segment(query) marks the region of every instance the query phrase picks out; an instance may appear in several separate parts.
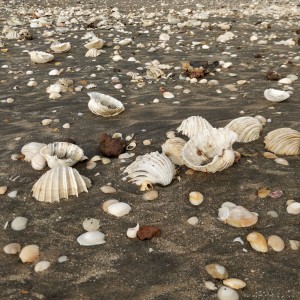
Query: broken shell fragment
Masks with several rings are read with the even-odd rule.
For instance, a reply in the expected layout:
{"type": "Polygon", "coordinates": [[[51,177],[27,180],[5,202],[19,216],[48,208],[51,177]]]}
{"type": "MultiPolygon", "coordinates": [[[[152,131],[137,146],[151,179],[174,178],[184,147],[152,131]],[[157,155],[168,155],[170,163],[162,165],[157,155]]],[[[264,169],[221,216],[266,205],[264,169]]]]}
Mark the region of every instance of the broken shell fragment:
{"type": "Polygon", "coordinates": [[[101,49],[104,45],[104,40],[100,39],[96,37],[95,37],[94,38],[93,37],[90,41],[83,46],[87,49],[101,49]]]}
{"type": "Polygon", "coordinates": [[[290,96],[290,94],[288,92],[275,89],[270,88],[272,89],[267,89],[264,91],[264,95],[267,100],[274,102],[281,102],[289,98],[290,96]]]}
{"type": "Polygon", "coordinates": [[[236,290],[238,289],[242,289],[242,288],[246,287],[246,283],[242,280],[235,278],[230,278],[223,280],[223,283],[224,285],[236,290]]]}
{"type": "Polygon", "coordinates": [[[229,287],[222,286],[218,291],[217,295],[219,300],[239,300],[239,296],[237,292],[233,289],[229,287]]]}
{"type": "Polygon", "coordinates": [[[196,135],[200,132],[205,129],[211,129],[213,128],[211,124],[205,119],[199,116],[192,116],[182,121],[181,125],[176,129],[178,133],[179,132],[182,132],[182,134],[187,136],[190,138],[191,138],[196,135]]]}
{"type": "Polygon", "coordinates": [[[23,263],[31,263],[35,261],[39,256],[39,247],[36,245],[28,245],[23,248],[22,249],[19,255],[20,258],[23,263]]]}
{"type": "Polygon", "coordinates": [[[101,54],[101,50],[98,50],[94,48],[89,49],[86,53],[85,56],[86,57],[96,57],[100,55],[101,54]]]}
{"type": "Polygon", "coordinates": [[[77,239],[77,241],[80,245],[85,246],[91,246],[103,244],[107,241],[104,240],[106,235],[101,232],[97,231],[89,231],[85,233],[80,235],[77,239]]]}
{"type": "Polygon", "coordinates": [[[0,186],[0,195],[4,195],[5,194],[7,190],[7,186],[0,186]]]}
{"type": "Polygon", "coordinates": [[[175,137],[176,138],[167,139],[165,143],[162,146],[162,153],[166,155],[173,163],[180,166],[184,164],[181,153],[186,141],[181,138],[175,137]]]}
{"type": "Polygon", "coordinates": [[[121,202],[116,202],[118,203],[114,203],[108,206],[107,211],[108,213],[117,217],[121,217],[127,215],[131,211],[131,207],[127,203],[121,202]]]}
{"type": "Polygon", "coordinates": [[[30,56],[32,62],[39,64],[42,64],[50,62],[54,59],[54,55],[50,54],[46,52],[38,51],[30,51],[32,52],[28,52],[30,56]]]}
{"type": "Polygon", "coordinates": [[[279,252],[285,249],[285,245],[284,241],[278,236],[276,235],[272,235],[268,237],[267,243],[274,251],[279,252]]]}
{"type": "Polygon", "coordinates": [[[3,249],[6,254],[14,254],[12,255],[19,253],[21,250],[21,245],[18,243],[11,243],[7,245],[6,245],[3,249]]]}
{"type": "Polygon", "coordinates": [[[266,253],[268,251],[268,247],[267,242],[264,236],[258,232],[252,232],[248,234],[246,238],[252,248],[257,251],[260,252],[266,253]]]}
{"type": "Polygon", "coordinates": [[[100,224],[99,220],[92,218],[88,219],[85,219],[82,224],[84,229],[84,230],[89,231],[96,231],[100,228],[100,224]]]}
{"type": "Polygon", "coordinates": [[[54,42],[50,45],[51,51],[52,49],[55,53],[59,53],[68,52],[71,48],[71,44],[68,42],[63,43],[56,41],[54,42]]]}
{"type": "Polygon", "coordinates": [[[211,281],[205,281],[204,284],[207,289],[212,290],[217,290],[217,288],[215,284],[216,283],[214,283],[211,281]]]}
{"type": "Polygon", "coordinates": [[[289,240],[290,246],[292,250],[298,251],[300,248],[300,241],[296,240],[289,240]]]}
{"type": "Polygon", "coordinates": [[[194,191],[189,193],[189,200],[191,204],[196,206],[200,205],[203,201],[204,200],[203,195],[199,192],[194,191]]]}
{"type": "Polygon", "coordinates": [[[214,263],[212,264],[206,265],[205,268],[209,275],[216,279],[220,279],[222,280],[228,278],[228,274],[227,270],[224,266],[219,264],[214,263]]]}
{"type": "Polygon", "coordinates": [[[42,272],[49,268],[51,263],[48,261],[41,261],[39,262],[35,265],[34,270],[36,272],[42,272]]]}
{"type": "Polygon", "coordinates": [[[132,228],[128,228],[126,234],[128,238],[132,238],[133,239],[137,237],[137,233],[140,227],[138,223],[136,226],[132,228]]]}

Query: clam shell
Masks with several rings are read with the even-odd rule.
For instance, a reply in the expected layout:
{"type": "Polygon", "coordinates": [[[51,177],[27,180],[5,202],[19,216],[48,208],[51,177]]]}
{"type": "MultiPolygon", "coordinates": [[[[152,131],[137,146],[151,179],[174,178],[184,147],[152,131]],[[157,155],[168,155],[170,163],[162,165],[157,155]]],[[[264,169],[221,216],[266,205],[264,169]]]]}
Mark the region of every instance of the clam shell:
{"type": "Polygon", "coordinates": [[[268,247],[267,242],[264,236],[258,232],[250,232],[252,233],[248,234],[246,238],[247,240],[250,244],[253,249],[259,252],[263,252],[264,253],[268,251],[268,247]]]}
{"type": "Polygon", "coordinates": [[[256,213],[252,213],[242,206],[234,206],[236,207],[229,208],[229,213],[228,217],[224,220],[224,222],[230,225],[238,228],[243,227],[248,227],[253,225],[257,223],[258,219],[258,217],[256,213]]]}
{"type": "Polygon", "coordinates": [[[277,90],[278,89],[274,89],[270,88],[272,89],[267,89],[264,91],[264,95],[267,100],[274,102],[281,102],[289,98],[290,96],[290,94],[285,91],[277,90]]]}
{"type": "Polygon", "coordinates": [[[90,100],[88,103],[88,106],[91,111],[92,112],[97,115],[100,115],[104,117],[108,117],[115,116],[119,114],[125,110],[125,109],[122,103],[118,100],[110,96],[103,94],[95,92],[90,92],[92,93],[88,93],[90,100]]]}
{"type": "Polygon", "coordinates": [[[219,300],[239,300],[239,296],[237,292],[233,289],[229,287],[225,286],[221,286],[218,291],[217,296],[219,300]]]}
{"type": "Polygon", "coordinates": [[[31,162],[31,160],[35,155],[39,153],[41,148],[45,146],[46,144],[34,142],[32,142],[27,144],[22,147],[21,152],[25,157],[24,160],[28,162],[31,162]]]}
{"type": "Polygon", "coordinates": [[[197,135],[191,138],[185,145],[182,150],[182,157],[185,165],[197,171],[207,172],[214,173],[218,171],[221,171],[229,167],[234,163],[235,157],[234,151],[232,149],[232,144],[236,141],[237,137],[236,133],[228,129],[222,128],[218,129],[215,128],[211,129],[207,129],[203,130],[197,135]]]}
{"type": "Polygon", "coordinates": [[[56,53],[60,53],[67,52],[71,49],[71,45],[70,42],[61,43],[57,41],[53,42],[50,46],[51,50],[52,50],[56,53]]]}
{"type": "Polygon", "coordinates": [[[258,139],[260,135],[260,133],[262,129],[262,124],[256,118],[250,117],[240,117],[233,120],[227,125],[225,127],[237,133],[238,137],[237,142],[247,143],[258,139]]]}
{"type": "Polygon", "coordinates": [[[40,150],[40,154],[44,156],[47,161],[48,165],[50,168],[54,168],[58,166],[72,166],[78,162],[83,160],[87,158],[85,157],[82,149],[76,145],[71,143],[63,142],[54,142],[56,143],[49,144],[45,146],[40,150]]]}
{"type": "Polygon", "coordinates": [[[94,48],[96,49],[100,49],[104,46],[104,42],[103,40],[96,37],[92,39],[89,42],[84,45],[85,48],[90,49],[94,48]]]}
{"type": "Polygon", "coordinates": [[[23,263],[31,263],[35,261],[38,258],[39,254],[39,247],[36,245],[28,245],[23,248],[22,249],[19,255],[20,258],[23,263]]]}
{"type": "Polygon", "coordinates": [[[266,149],[276,154],[281,155],[299,155],[300,153],[300,132],[292,129],[290,128],[280,128],[270,132],[266,135],[264,140],[265,146],[266,149]]]}
{"type": "Polygon", "coordinates": [[[48,261],[41,261],[37,263],[34,268],[35,272],[40,272],[44,271],[49,268],[51,263],[48,261]]]}
{"type": "Polygon", "coordinates": [[[77,170],[70,167],[64,166],[60,166],[46,172],[45,174],[41,176],[37,182],[34,185],[32,189],[33,197],[40,201],[45,202],[59,202],[62,198],[68,199],[68,197],[74,195],[78,197],[79,194],[83,192],[88,192],[87,188],[88,189],[91,185],[91,181],[87,178],[79,174],[77,170]]]}
{"type": "Polygon", "coordinates": [[[42,170],[46,167],[47,163],[46,158],[45,160],[44,156],[39,153],[35,154],[37,155],[34,155],[31,161],[31,165],[33,169],[38,170],[42,170]]]}
{"type": "Polygon", "coordinates": [[[108,206],[107,211],[108,213],[117,217],[121,217],[128,214],[131,210],[131,206],[126,203],[122,202],[116,202],[118,203],[114,203],[108,206]]]}
{"type": "Polygon", "coordinates": [[[176,138],[167,139],[165,143],[161,146],[162,148],[162,153],[166,155],[174,164],[179,165],[179,166],[184,165],[184,163],[182,159],[182,153],[181,155],[182,149],[186,143],[186,141],[181,138],[175,137],[176,138]]]}
{"type": "Polygon", "coordinates": [[[199,116],[192,116],[182,121],[181,125],[176,129],[178,133],[179,132],[182,132],[182,134],[187,136],[190,138],[191,138],[196,135],[200,132],[205,129],[211,129],[213,128],[211,124],[205,119],[199,116]]]}
{"type": "Polygon", "coordinates": [[[5,38],[10,40],[13,39],[20,39],[20,34],[16,31],[14,29],[10,29],[5,36],[5,38]]]}
{"type": "Polygon", "coordinates": [[[85,246],[90,246],[103,244],[107,241],[104,240],[105,236],[102,232],[98,231],[89,231],[82,234],[77,238],[77,241],[80,245],[85,246]]]}
{"type": "Polygon", "coordinates": [[[32,62],[40,64],[42,64],[50,62],[54,59],[54,55],[50,54],[46,52],[38,51],[30,51],[32,52],[28,52],[30,56],[32,62]]]}
{"type": "Polygon", "coordinates": [[[228,274],[227,270],[224,266],[219,264],[214,263],[212,264],[206,265],[205,268],[209,275],[210,275],[214,278],[223,280],[224,279],[228,278],[228,274]]]}
{"type": "Polygon", "coordinates": [[[170,184],[172,180],[175,175],[175,168],[173,164],[169,158],[165,155],[158,152],[152,152],[142,156],[138,156],[134,162],[128,166],[124,171],[131,179],[129,180],[137,185],[141,185],[146,183],[151,184],[160,184],[164,186],[170,184]]]}
{"type": "Polygon", "coordinates": [[[96,57],[100,55],[101,53],[101,51],[96,49],[97,48],[92,48],[90,49],[86,52],[85,57],[96,57]]]}
{"type": "Polygon", "coordinates": [[[241,289],[245,287],[246,287],[246,283],[242,280],[235,278],[230,278],[223,280],[223,284],[227,286],[236,290],[237,289],[241,289]]]}
{"type": "Polygon", "coordinates": [[[278,236],[276,235],[272,235],[268,237],[267,243],[274,251],[279,252],[285,249],[285,245],[284,241],[278,236]]]}
{"type": "Polygon", "coordinates": [[[286,209],[289,214],[296,215],[300,214],[300,202],[296,202],[296,201],[288,205],[286,209]]]}

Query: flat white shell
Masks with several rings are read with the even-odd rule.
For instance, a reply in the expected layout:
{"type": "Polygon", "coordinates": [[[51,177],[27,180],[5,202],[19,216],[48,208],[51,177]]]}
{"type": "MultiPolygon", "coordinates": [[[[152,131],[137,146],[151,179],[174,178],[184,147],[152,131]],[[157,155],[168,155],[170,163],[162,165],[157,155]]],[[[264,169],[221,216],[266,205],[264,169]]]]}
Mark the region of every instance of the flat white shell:
{"type": "Polygon", "coordinates": [[[295,215],[300,214],[300,202],[295,202],[291,203],[291,204],[287,206],[287,211],[290,215],[291,214],[295,215]]]}
{"type": "Polygon", "coordinates": [[[104,237],[105,239],[105,235],[102,232],[98,231],[90,231],[80,235],[77,239],[77,241],[80,245],[85,246],[90,246],[104,244],[105,242],[104,237]]]}
{"type": "Polygon", "coordinates": [[[59,202],[62,198],[68,199],[68,197],[73,195],[78,196],[82,192],[88,192],[87,188],[88,189],[91,185],[91,181],[87,178],[79,174],[77,170],[70,167],[63,166],[59,166],[46,172],[40,178],[34,185],[32,189],[33,197],[40,201],[45,202],[59,202]]]}
{"type": "Polygon", "coordinates": [[[205,119],[199,116],[192,116],[182,121],[181,125],[176,129],[178,133],[179,132],[182,132],[182,134],[187,136],[190,138],[196,135],[201,131],[205,129],[211,129],[213,128],[211,124],[205,119]]]}
{"type": "Polygon", "coordinates": [[[88,93],[90,100],[88,103],[88,106],[91,111],[92,112],[97,115],[100,115],[104,117],[108,117],[115,116],[119,114],[124,111],[124,107],[122,103],[118,100],[110,96],[103,94],[95,92],[90,92],[92,93],[88,93]]]}
{"type": "Polygon", "coordinates": [[[92,39],[89,42],[84,45],[85,48],[90,49],[94,48],[96,49],[100,49],[104,46],[104,42],[103,40],[96,37],[92,39]]]}
{"type": "Polygon", "coordinates": [[[44,271],[49,268],[51,263],[48,261],[41,261],[37,263],[34,268],[35,272],[40,272],[44,271]]]}
{"type": "Polygon", "coordinates": [[[285,100],[289,98],[290,96],[290,94],[284,91],[279,90],[270,88],[272,89],[267,89],[264,91],[264,95],[267,100],[274,102],[280,102],[285,100]]]}
{"type": "Polygon", "coordinates": [[[107,210],[109,214],[113,215],[117,217],[121,217],[128,214],[130,212],[131,208],[127,203],[121,202],[116,202],[118,203],[114,203],[108,206],[107,210]]]}
{"type": "Polygon", "coordinates": [[[46,145],[42,143],[32,142],[27,144],[22,147],[21,152],[25,156],[24,160],[28,162],[31,162],[32,157],[39,153],[41,148],[45,146],[46,145]]]}
{"type": "Polygon", "coordinates": [[[237,292],[233,289],[229,287],[222,286],[218,291],[217,296],[219,300],[239,300],[239,296],[237,292]]]}
{"type": "Polygon", "coordinates": [[[54,55],[50,54],[46,52],[38,51],[32,51],[30,52],[29,53],[30,57],[32,62],[42,64],[50,62],[54,59],[54,55]]]}
{"type": "Polygon", "coordinates": [[[177,137],[174,138],[168,139],[167,139],[165,143],[162,146],[162,153],[166,155],[173,163],[180,166],[184,164],[181,153],[186,141],[181,138],[177,137]]]}

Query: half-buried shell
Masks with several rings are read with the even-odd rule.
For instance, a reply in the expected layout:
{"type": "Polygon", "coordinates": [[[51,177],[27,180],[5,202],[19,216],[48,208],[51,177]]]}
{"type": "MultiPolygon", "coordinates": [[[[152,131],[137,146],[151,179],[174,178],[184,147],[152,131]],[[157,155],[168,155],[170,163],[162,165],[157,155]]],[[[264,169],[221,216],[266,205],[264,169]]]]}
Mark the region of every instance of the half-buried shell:
{"type": "Polygon", "coordinates": [[[51,54],[46,52],[38,51],[30,51],[32,52],[28,52],[30,56],[32,62],[40,64],[42,64],[50,62],[54,59],[54,55],[51,54]]]}
{"type": "Polygon", "coordinates": [[[167,139],[165,143],[162,146],[162,153],[166,155],[174,164],[175,164],[180,166],[185,164],[184,163],[182,159],[182,154],[181,156],[182,149],[186,143],[186,141],[181,138],[177,137],[174,138],[168,139],[167,139]]]}

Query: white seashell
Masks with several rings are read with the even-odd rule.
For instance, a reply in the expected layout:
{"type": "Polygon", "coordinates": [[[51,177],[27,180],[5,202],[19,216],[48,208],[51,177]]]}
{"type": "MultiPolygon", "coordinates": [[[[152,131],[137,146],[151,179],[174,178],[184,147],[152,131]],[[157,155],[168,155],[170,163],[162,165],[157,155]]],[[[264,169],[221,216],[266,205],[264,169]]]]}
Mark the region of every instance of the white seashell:
{"type": "Polygon", "coordinates": [[[97,48],[92,48],[90,49],[86,52],[85,57],[96,57],[100,55],[101,53],[101,51],[96,49],[97,48]]]}
{"type": "Polygon", "coordinates": [[[159,40],[162,41],[169,41],[170,40],[170,36],[168,34],[164,33],[162,33],[161,35],[160,33],[159,40]]]}
{"type": "Polygon", "coordinates": [[[69,260],[69,258],[67,256],[63,255],[64,256],[60,256],[57,260],[59,263],[63,263],[69,260]]]}
{"type": "Polygon", "coordinates": [[[7,245],[6,245],[3,249],[6,254],[16,254],[20,252],[21,250],[21,245],[18,243],[11,243],[7,245]]]}
{"type": "Polygon", "coordinates": [[[296,215],[300,214],[300,202],[296,202],[296,201],[292,203],[287,206],[287,212],[290,214],[296,215]]]}
{"type": "Polygon", "coordinates": [[[214,128],[212,129],[206,129],[199,132],[199,134],[191,138],[185,145],[182,150],[182,157],[185,165],[197,171],[207,172],[214,173],[218,171],[221,171],[229,167],[234,163],[235,157],[234,152],[232,149],[232,144],[236,141],[237,137],[236,133],[228,129],[224,128],[220,128],[218,129],[214,128]]]}
{"type": "Polygon", "coordinates": [[[207,265],[206,264],[205,268],[209,275],[216,279],[220,279],[222,280],[228,278],[228,273],[226,268],[222,265],[215,263],[207,265]]]}
{"type": "Polygon", "coordinates": [[[253,249],[259,252],[261,252],[265,253],[268,251],[268,247],[267,242],[264,236],[258,232],[252,232],[248,234],[246,238],[247,240],[250,244],[253,249]]]}
{"type": "Polygon", "coordinates": [[[197,225],[199,223],[199,219],[196,217],[192,217],[187,220],[188,224],[192,225],[193,226],[197,225]]]}
{"type": "Polygon", "coordinates": [[[203,195],[199,192],[194,191],[189,193],[189,200],[191,204],[196,206],[200,205],[203,201],[204,199],[203,195]]]}
{"type": "Polygon", "coordinates": [[[50,54],[46,52],[38,51],[30,51],[32,52],[28,52],[30,56],[32,62],[40,64],[42,64],[50,62],[54,59],[54,55],[50,54]]]}
{"type": "Polygon", "coordinates": [[[54,69],[50,71],[49,74],[51,76],[56,76],[61,74],[64,70],[65,69],[56,70],[58,69],[54,69]]]}
{"type": "Polygon", "coordinates": [[[227,207],[221,207],[220,209],[219,207],[218,214],[218,218],[222,221],[226,221],[229,216],[230,212],[230,209],[227,207]]]}
{"type": "Polygon", "coordinates": [[[137,142],[133,141],[129,143],[126,148],[127,151],[131,151],[135,149],[136,147],[136,143],[137,142]]]}
{"type": "Polygon", "coordinates": [[[175,175],[175,168],[173,164],[166,155],[162,154],[158,152],[152,152],[142,156],[138,156],[134,162],[128,166],[124,171],[131,179],[129,180],[137,185],[141,185],[145,183],[154,184],[160,184],[164,186],[170,184],[172,180],[175,175]]]}
{"type": "Polygon", "coordinates": [[[175,97],[173,93],[169,92],[167,92],[167,91],[163,93],[163,97],[166,99],[171,99],[175,97]]]}
{"type": "Polygon", "coordinates": [[[49,95],[49,99],[55,100],[56,99],[61,98],[61,94],[57,93],[50,93],[49,95]]]}
{"type": "Polygon", "coordinates": [[[11,228],[16,231],[20,231],[25,229],[28,221],[28,219],[24,217],[17,217],[12,221],[11,226],[11,228]]]}
{"type": "Polygon", "coordinates": [[[290,245],[291,249],[296,251],[300,249],[300,241],[296,240],[289,240],[290,245]]]}
{"type": "Polygon", "coordinates": [[[71,45],[70,42],[67,42],[61,43],[57,41],[53,42],[50,46],[51,50],[52,50],[56,53],[60,53],[67,52],[71,49],[71,45]]]}
{"type": "Polygon", "coordinates": [[[289,163],[286,159],[282,158],[275,158],[274,161],[278,164],[286,166],[290,165],[289,164],[289,163]]]}
{"type": "Polygon", "coordinates": [[[166,155],[174,164],[179,165],[179,166],[184,165],[184,163],[182,159],[182,155],[181,153],[186,141],[181,138],[176,137],[166,140],[166,141],[162,146],[162,153],[166,155]]]}
{"type": "Polygon", "coordinates": [[[131,210],[131,208],[127,203],[121,202],[116,202],[118,203],[114,203],[108,206],[107,211],[108,213],[117,217],[121,217],[128,214],[131,210]]]}
{"type": "Polygon", "coordinates": [[[45,146],[40,150],[40,154],[44,156],[44,157],[47,161],[48,165],[50,168],[54,168],[58,166],[72,166],[78,162],[83,160],[87,158],[84,155],[83,150],[78,146],[74,144],[65,142],[54,142],[56,143],[49,144],[45,146]]]}
{"type": "Polygon", "coordinates": [[[213,128],[209,122],[205,119],[199,116],[192,116],[182,121],[181,125],[176,129],[178,133],[179,132],[182,132],[182,134],[187,136],[190,138],[191,138],[196,135],[201,131],[205,129],[211,129],[213,128]]]}
{"type": "Polygon", "coordinates": [[[233,32],[228,31],[227,32],[219,36],[218,35],[217,41],[223,43],[224,43],[232,39],[234,39],[232,38],[236,36],[232,33],[233,32]]]}
{"type": "Polygon", "coordinates": [[[247,143],[258,139],[261,131],[262,129],[262,125],[256,118],[250,117],[240,117],[233,120],[227,125],[225,127],[237,133],[238,137],[237,142],[247,143]]]}
{"type": "Polygon", "coordinates": [[[35,265],[34,270],[36,272],[42,272],[49,268],[51,263],[48,261],[41,261],[39,262],[35,265]]]}
{"type": "Polygon", "coordinates": [[[290,128],[280,128],[270,132],[266,135],[264,140],[265,146],[266,149],[276,154],[281,155],[299,155],[300,153],[300,132],[292,129],[290,128]]]}
{"type": "Polygon", "coordinates": [[[154,190],[150,190],[152,191],[149,191],[142,195],[144,196],[142,198],[147,201],[151,201],[157,199],[159,195],[158,192],[159,191],[154,190]]]}
{"type": "Polygon", "coordinates": [[[19,255],[20,258],[23,263],[31,263],[35,261],[39,256],[39,247],[36,245],[30,245],[23,247],[19,255]]]}
{"type": "Polygon", "coordinates": [[[31,165],[33,169],[38,170],[42,170],[46,167],[47,163],[46,158],[45,160],[44,156],[39,153],[38,153],[32,157],[31,161],[31,165]]]}
{"type": "Polygon", "coordinates": [[[116,189],[114,187],[107,185],[105,186],[100,187],[100,190],[104,193],[110,194],[112,193],[116,193],[116,189]]]}
{"type": "Polygon", "coordinates": [[[77,170],[70,167],[64,166],[60,166],[46,172],[34,185],[32,189],[33,197],[40,201],[45,202],[59,202],[62,198],[68,199],[68,197],[74,195],[78,197],[79,194],[83,192],[88,192],[87,188],[88,189],[91,185],[91,181],[87,178],[79,174],[77,170]]]}
{"type": "Polygon", "coordinates": [[[89,41],[89,42],[84,45],[85,48],[90,49],[94,48],[95,49],[100,49],[104,46],[104,42],[103,40],[96,37],[95,37],[93,38],[89,41]]]}
{"type": "Polygon", "coordinates": [[[20,39],[20,37],[21,37],[19,33],[13,29],[9,29],[5,36],[5,39],[10,39],[8,40],[16,39],[20,39]]]}
{"type": "Polygon", "coordinates": [[[124,39],[119,41],[119,45],[125,46],[123,45],[126,45],[130,44],[134,41],[130,38],[126,38],[124,39]]]}
{"type": "Polygon", "coordinates": [[[119,201],[115,199],[111,199],[106,201],[102,204],[103,211],[107,213],[108,213],[108,208],[111,204],[118,203],[119,201]]]}
{"type": "Polygon", "coordinates": [[[17,196],[18,191],[12,191],[6,195],[11,198],[16,198],[17,196]]]}
{"type": "Polygon", "coordinates": [[[107,241],[103,240],[105,239],[105,235],[101,232],[97,231],[89,231],[85,233],[80,235],[77,239],[77,241],[80,245],[85,246],[90,246],[103,244],[107,241]]]}
{"type": "Polygon", "coordinates": [[[235,278],[230,278],[223,280],[223,283],[224,285],[236,290],[238,289],[242,289],[242,288],[246,287],[246,283],[242,280],[235,278]]]}
{"type": "Polygon", "coordinates": [[[285,244],[284,242],[279,236],[275,235],[272,235],[268,237],[267,243],[273,250],[277,252],[281,252],[285,248],[285,244]]]}
{"type": "Polygon", "coordinates": [[[264,95],[267,100],[274,102],[281,102],[289,98],[290,96],[290,94],[284,91],[279,90],[275,89],[267,89],[264,91],[264,95]]]}
{"type": "Polygon", "coordinates": [[[267,119],[264,117],[260,115],[256,115],[254,118],[258,120],[262,125],[265,125],[267,123],[267,119]]]}
{"type": "Polygon", "coordinates": [[[123,56],[122,58],[119,54],[117,54],[113,56],[112,59],[113,61],[117,62],[123,60],[123,56]]]}
{"type": "Polygon", "coordinates": [[[94,114],[103,116],[104,117],[116,116],[117,115],[124,111],[124,107],[122,103],[116,99],[110,96],[104,94],[93,92],[89,93],[88,94],[90,98],[88,105],[89,108],[94,114]]]}
{"type": "Polygon", "coordinates": [[[54,93],[58,93],[58,94],[62,92],[62,86],[60,84],[56,83],[54,84],[53,84],[48,87],[47,86],[46,92],[50,94],[54,93]]]}
{"type": "Polygon", "coordinates": [[[100,224],[99,220],[92,218],[88,219],[86,219],[84,220],[82,225],[83,225],[84,230],[89,231],[96,231],[100,228],[100,224]]]}
{"type": "Polygon", "coordinates": [[[132,238],[133,239],[137,237],[137,233],[140,227],[138,223],[134,228],[128,228],[126,234],[128,238],[132,238]]]}
{"type": "Polygon", "coordinates": [[[293,81],[289,78],[283,78],[279,80],[278,83],[285,84],[291,84],[293,81]]]}
{"type": "Polygon", "coordinates": [[[39,153],[41,148],[45,146],[46,145],[42,143],[32,142],[27,144],[22,147],[21,152],[25,157],[24,160],[28,162],[31,162],[31,160],[35,155],[39,153]]]}
{"type": "Polygon", "coordinates": [[[229,287],[222,286],[218,291],[217,296],[219,300],[239,300],[239,296],[237,292],[233,289],[229,287]]]}

